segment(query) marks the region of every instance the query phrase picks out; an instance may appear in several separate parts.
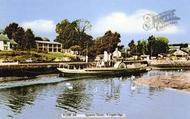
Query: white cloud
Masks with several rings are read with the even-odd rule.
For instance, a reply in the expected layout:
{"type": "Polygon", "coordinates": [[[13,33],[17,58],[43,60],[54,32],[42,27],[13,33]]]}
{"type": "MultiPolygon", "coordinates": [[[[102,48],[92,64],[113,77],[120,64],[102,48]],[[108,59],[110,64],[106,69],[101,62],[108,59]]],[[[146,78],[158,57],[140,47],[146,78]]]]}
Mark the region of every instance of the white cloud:
{"type": "Polygon", "coordinates": [[[143,28],[143,25],[145,21],[144,22],[143,16],[147,14],[157,14],[156,12],[148,10],[139,10],[132,14],[128,14],[121,12],[115,12],[107,15],[98,19],[93,26],[92,31],[93,34],[99,34],[104,33],[108,30],[116,31],[123,34],[132,33],[139,33],[143,34],[148,33],[167,34],[177,33],[181,31],[180,28],[174,25],[165,27],[163,30],[159,31],[157,31],[154,29],[147,31],[146,32],[143,28]]]}
{"type": "Polygon", "coordinates": [[[25,29],[30,28],[34,31],[37,32],[51,32],[55,31],[55,26],[56,26],[54,22],[55,21],[49,20],[40,19],[40,20],[29,21],[21,23],[21,27],[22,25],[25,29]]]}

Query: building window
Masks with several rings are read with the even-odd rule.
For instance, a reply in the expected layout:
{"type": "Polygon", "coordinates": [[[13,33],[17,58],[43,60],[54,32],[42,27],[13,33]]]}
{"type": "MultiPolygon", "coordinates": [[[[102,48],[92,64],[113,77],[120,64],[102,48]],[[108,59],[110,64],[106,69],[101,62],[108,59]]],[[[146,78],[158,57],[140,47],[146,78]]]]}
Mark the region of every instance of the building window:
{"type": "Polygon", "coordinates": [[[39,42],[39,46],[42,46],[41,42],[40,44],[39,42]]]}
{"type": "Polygon", "coordinates": [[[4,50],[8,50],[8,47],[6,46],[4,46],[4,50]]]}
{"type": "Polygon", "coordinates": [[[5,46],[7,43],[7,41],[4,41],[5,46]]]}

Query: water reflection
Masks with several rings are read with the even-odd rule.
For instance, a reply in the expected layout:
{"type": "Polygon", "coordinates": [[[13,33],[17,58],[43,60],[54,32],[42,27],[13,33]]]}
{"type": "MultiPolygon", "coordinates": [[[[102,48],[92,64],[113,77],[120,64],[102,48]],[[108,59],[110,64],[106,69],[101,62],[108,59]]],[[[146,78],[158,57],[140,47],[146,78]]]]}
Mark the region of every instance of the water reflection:
{"type": "Polygon", "coordinates": [[[34,94],[36,90],[36,89],[32,87],[28,87],[26,88],[21,88],[11,89],[7,89],[6,93],[5,91],[3,95],[7,97],[6,98],[8,102],[6,105],[14,112],[17,113],[21,113],[21,112],[25,105],[32,105],[35,98],[35,95],[31,95],[32,92],[34,94]]]}
{"type": "Polygon", "coordinates": [[[165,91],[164,90],[164,88],[159,88],[149,87],[149,91],[148,89],[149,93],[149,96],[152,96],[158,93],[159,92],[165,91]]]}
{"type": "Polygon", "coordinates": [[[81,112],[88,110],[88,109],[90,106],[91,99],[90,97],[92,96],[88,96],[91,94],[87,94],[86,90],[85,92],[86,86],[82,81],[80,82],[75,82],[71,83],[72,87],[74,88],[70,89],[72,88],[65,88],[62,93],[58,95],[57,100],[57,105],[56,105],[57,107],[65,109],[66,112],[73,112],[75,113],[80,111],[81,112]]]}
{"type": "MultiPolygon", "coordinates": [[[[57,115],[61,115],[63,113],[86,113],[90,112],[95,113],[118,113],[123,112],[131,119],[135,119],[139,118],[139,116],[143,119],[151,118],[152,119],[159,119],[161,113],[168,119],[177,119],[177,117],[181,117],[185,119],[183,115],[190,118],[189,112],[190,108],[189,103],[190,98],[189,94],[181,93],[173,91],[169,91],[165,89],[157,88],[151,88],[139,86],[134,84],[134,80],[132,80],[128,77],[123,78],[93,78],[81,80],[69,81],[56,84],[52,84],[41,86],[33,86],[14,88],[10,89],[0,90],[0,118],[5,119],[9,118],[18,119],[24,119],[28,118],[28,114],[33,116],[29,119],[38,119],[47,118],[48,114],[48,119],[52,118],[56,118],[57,115]],[[174,114],[176,118],[172,118],[171,113],[175,113],[174,114]],[[41,109],[46,109],[42,111],[41,109]],[[183,108],[180,106],[183,105],[183,108]],[[183,99],[183,101],[180,100],[183,99]]],[[[166,75],[174,73],[175,72],[171,72],[154,71],[144,74],[144,76],[157,75],[165,74],[166,75]]],[[[54,80],[54,78],[46,77],[49,80],[54,80]]]]}
{"type": "MultiPolygon", "coordinates": [[[[45,89],[49,87],[47,86],[28,86],[26,87],[21,87],[6,89],[0,90],[0,107],[0,113],[2,109],[3,110],[8,110],[7,113],[4,113],[8,116],[7,117],[15,119],[18,115],[23,113],[27,108],[32,106],[35,105],[35,100],[39,97],[39,93],[41,93],[43,89],[45,89]]],[[[0,117],[1,119],[1,114],[0,117]]]]}
{"type": "Polygon", "coordinates": [[[106,98],[105,100],[107,101],[116,100],[120,98],[120,89],[121,83],[120,85],[120,80],[116,79],[108,79],[106,82],[106,89],[108,90],[105,90],[106,98]]]}

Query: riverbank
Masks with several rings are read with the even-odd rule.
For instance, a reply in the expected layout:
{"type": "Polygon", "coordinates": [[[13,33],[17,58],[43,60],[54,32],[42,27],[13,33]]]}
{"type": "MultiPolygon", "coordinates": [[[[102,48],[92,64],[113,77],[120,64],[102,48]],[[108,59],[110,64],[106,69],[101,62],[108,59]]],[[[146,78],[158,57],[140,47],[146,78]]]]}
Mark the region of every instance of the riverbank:
{"type": "Polygon", "coordinates": [[[136,84],[139,85],[146,85],[150,87],[157,88],[171,88],[180,90],[184,90],[189,91],[190,89],[190,81],[189,76],[190,78],[190,73],[189,71],[187,72],[179,73],[172,75],[167,75],[169,76],[164,75],[158,76],[153,76],[146,78],[140,78],[135,81],[136,84]]]}
{"type": "Polygon", "coordinates": [[[151,60],[150,62],[149,60],[149,65],[153,67],[170,68],[173,67],[179,67],[190,68],[190,60],[151,60]]]}

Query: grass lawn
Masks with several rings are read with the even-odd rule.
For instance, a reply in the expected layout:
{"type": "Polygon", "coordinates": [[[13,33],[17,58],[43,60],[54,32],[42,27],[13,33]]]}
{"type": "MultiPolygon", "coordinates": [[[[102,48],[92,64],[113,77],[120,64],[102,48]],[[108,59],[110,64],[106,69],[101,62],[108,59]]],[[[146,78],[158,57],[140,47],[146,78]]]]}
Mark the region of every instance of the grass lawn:
{"type": "Polygon", "coordinates": [[[67,57],[71,58],[75,57],[71,54],[65,53],[56,52],[54,54],[53,52],[49,53],[32,51],[0,51],[0,60],[7,60],[20,61],[24,61],[28,59],[32,59],[33,61],[40,62],[45,62],[54,61],[56,59],[60,59],[60,61],[63,57],[67,57]]]}

